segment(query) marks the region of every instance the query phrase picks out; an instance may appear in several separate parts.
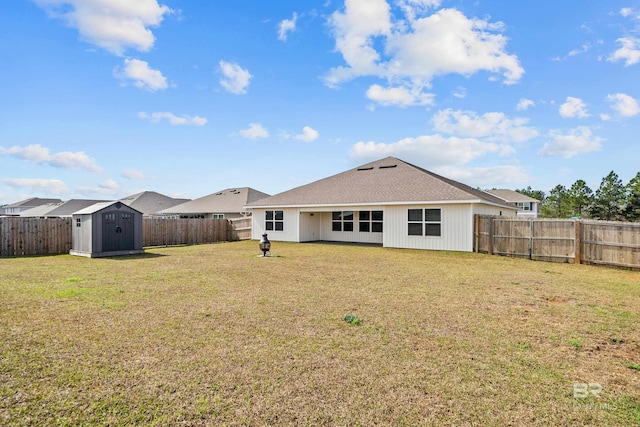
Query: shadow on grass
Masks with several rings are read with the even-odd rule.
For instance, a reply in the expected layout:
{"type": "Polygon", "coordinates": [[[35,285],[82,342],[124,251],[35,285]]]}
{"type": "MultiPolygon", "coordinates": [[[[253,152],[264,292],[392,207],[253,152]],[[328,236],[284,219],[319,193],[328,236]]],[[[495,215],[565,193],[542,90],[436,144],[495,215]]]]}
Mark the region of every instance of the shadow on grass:
{"type": "Polygon", "coordinates": [[[103,259],[118,260],[122,261],[140,259],[151,259],[161,257],[170,256],[165,254],[151,253],[142,253],[144,254],[123,255],[119,255],[100,257],[96,257],[99,259],[103,259]]]}

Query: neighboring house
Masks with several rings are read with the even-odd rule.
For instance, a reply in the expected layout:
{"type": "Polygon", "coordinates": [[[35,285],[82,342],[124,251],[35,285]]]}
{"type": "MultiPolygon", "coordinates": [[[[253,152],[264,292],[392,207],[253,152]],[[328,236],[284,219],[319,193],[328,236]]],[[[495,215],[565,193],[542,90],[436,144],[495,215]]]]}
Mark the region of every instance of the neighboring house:
{"type": "Polygon", "coordinates": [[[196,199],[157,212],[158,215],[180,218],[198,218],[231,219],[251,216],[251,212],[246,210],[245,206],[259,200],[269,196],[269,195],[248,187],[227,189],[196,199]]]}
{"type": "Polygon", "coordinates": [[[507,203],[518,208],[517,216],[521,217],[534,218],[539,218],[541,201],[512,190],[504,189],[485,190],[485,191],[503,200],[507,203]]]}
{"type": "Polygon", "coordinates": [[[10,215],[18,215],[23,212],[30,209],[40,206],[53,203],[59,203],[63,201],[61,199],[39,198],[32,198],[11,204],[5,205],[1,214],[10,215]]]}
{"type": "Polygon", "coordinates": [[[474,242],[474,214],[515,216],[517,210],[493,195],[441,176],[393,157],[388,157],[344,172],[267,198],[247,205],[253,210],[252,239],[259,239],[263,233],[267,233],[270,240],[295,242],[330,241],[382,244],[386,247],[465,251],[472,251],[474,242]]]}
{"type": "Polygon", "coordinates": [[[42,218],[49,217],[71,217],[75,212],[100,202],[107,202],[105,200],[72,199],[67,201],[49,204],[30,209],[20,213],[20,217],[38,217],[42,218]]]}
{"type": "Polygon", "coordinates": [[[191,199],[180,199],[172,198],[156,192],[150,191],[145,191],[143,192],[126,197],[119,200],[123,203],[146,215],[152,215],[158,212],[189,201],[191,199]]]}

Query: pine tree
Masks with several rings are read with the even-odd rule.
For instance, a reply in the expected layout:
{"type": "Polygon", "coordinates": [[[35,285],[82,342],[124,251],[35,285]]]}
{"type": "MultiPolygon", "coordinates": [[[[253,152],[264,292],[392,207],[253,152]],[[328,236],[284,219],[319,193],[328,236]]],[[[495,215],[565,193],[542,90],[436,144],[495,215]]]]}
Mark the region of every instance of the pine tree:
{"type": "Polygon", "coordinates": [[[630,180],[626,187],[627,197],[627,201],[625,210],[624,214],[626,219],[630,221],[636,221],[640,220],[640,172],[638,172],[635,177],[630,180]]]}
{"type": "Polygon", "coordinates": [[[609,220],[616,220],[621,218],[622,210],[625,200],[625,187],[615,172],[611,171],[601,182],[600,187],[597,189],[591,211],[592,216],[598,219],[609,220]]]}
{"type": "Polygon", "coordinates": [[[565,218],[570,216],[570,208],[567,193],[567,189],[562,185],[558,185],[552,189],[544,202],[542,209],[542,216],[552,218],[565,218]]]}
{"type": "Polygon", "coordinates": [[[515,191],[519,193],[530,197],[538,200],[542,203],[545,199],[546,196],[544,192],[540,190],[533,190],[530,185],[525,189],[516,189],[515,191]]]}
{"type": "Polygon", "coordinates": [[[579,179],[571,186],[567,193],[570,210],[572,215],[583,216],[587,211],[587,210],[593,202],[593,190],[587,186],[585,180],[579,179]]]}

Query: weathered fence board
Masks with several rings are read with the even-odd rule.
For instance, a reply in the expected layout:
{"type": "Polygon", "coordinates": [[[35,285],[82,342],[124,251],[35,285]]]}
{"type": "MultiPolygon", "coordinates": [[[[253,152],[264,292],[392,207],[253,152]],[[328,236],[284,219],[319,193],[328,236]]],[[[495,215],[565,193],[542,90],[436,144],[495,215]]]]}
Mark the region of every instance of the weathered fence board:
{"type": "Polygon", "coordinates": [[[71,232],[71,218],[34,218],[0,217],[0,256],[42,255],[66,253],[70,252],[72,239],[71,232]]]}
{"type": "MultiPolygon", "coordinates": [[[[0,217],[0,257],[51,254],[68,254],[72,246],[72,218],[40,218],[0,217]]],[[[225,219],[177,219],[143,218],[143,247],[156,246],[187,245],[251,239],[251,218],[244,218],[232,221],[225,219]]]]}
{"type": "Polygon", "coordinates": [[[542,261],[600,264],[633,268],[640,268],[640,223],[629,223],[568,219],[520,219],[477,215],[475,222],[475,251],[485,253],[527,258],[542,261]]]}

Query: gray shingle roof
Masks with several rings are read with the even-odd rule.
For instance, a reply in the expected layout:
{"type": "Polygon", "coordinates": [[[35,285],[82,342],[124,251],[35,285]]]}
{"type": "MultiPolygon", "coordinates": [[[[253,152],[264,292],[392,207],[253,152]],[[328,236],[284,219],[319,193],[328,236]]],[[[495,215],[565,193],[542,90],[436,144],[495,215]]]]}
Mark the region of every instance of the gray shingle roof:
{"type": "Polygon", "coordinates": [[[157,214],[193,214],[216,213],[239,213],[245,211],[244,206],[251,203],[269,196],[269,195],[248,187],[234,188],[227,189],[196,199],[162,210],[157,214]]]}
{"type": "Polygon", "coordinates": [[[358,167],[267,198],[248,205],[253,207],[332,205],[344,205],[382,203],[449,202],[478,201],[508,207],[504,201],[490,194],[436,174],[394,157],[388,157],[358,167]]]}
{"type": "Polygon", "coordinates": [[[39,207],[19,213],[21,217],[70,217],[75,212],[99,202],[105,202],[105,200],[70,199],[70,200],[63,202],[49,205],[43,209],[39,207]]]}
{"type": "Polygon", "coordinates": [[[191,199],[177,199],[152,191],[145,191],[120,199],[120,201],[135,209],[136,210],[145,214],[155,214],[155,213],[189,201],[191,199]]]}

